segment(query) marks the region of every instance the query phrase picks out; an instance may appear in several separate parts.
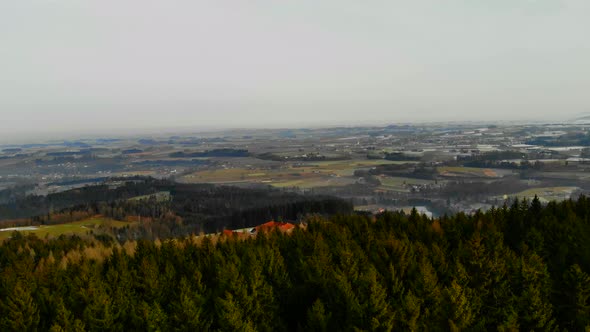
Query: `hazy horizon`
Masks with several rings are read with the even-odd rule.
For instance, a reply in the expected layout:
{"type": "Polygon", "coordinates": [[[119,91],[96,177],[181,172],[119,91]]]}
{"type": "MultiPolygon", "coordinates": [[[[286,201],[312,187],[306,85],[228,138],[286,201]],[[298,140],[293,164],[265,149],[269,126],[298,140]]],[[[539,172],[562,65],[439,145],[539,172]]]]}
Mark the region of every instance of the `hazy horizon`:
{"type": "Polygon", "coordinates": [[[226,134],[234,132],[240,132],[274,130],[324,129],[339,128],[384,128],[391,125],[430,126],[443,125],[468,127],[496,125],[505,126],[519,125],[560,124],[558,121],[534,120],[511,120],[483,121],[474,120],[454,121],[411,121],[387,122],[327,123],[316,123],[293,125],[255,126],[257,125],[228,127],[220,126],[199,127],[191,126],[178,126],[130,127],[115,129],[96,128],[65,131],[52,131],[20,132],[16,134],[7,134],[0,131],[0,146],[6,146],[37,143],[58,142],[99,139],[118,138],[122,139],[151,138],[161,138],[175,136],[209,136],[213,134],[226,134]]]}
{"type": "Polygon", "coordinates": [[[252,1],[247,3],[195,1],[125,1],[79,2],[71,0],[8,1],[0,4],[0,142],[32,135],[65,136],[83,134],[118,133],[178,128],[207,129],[293,127],[452,121],[549,121],[568,120],[590,111],[590,101],[587,97],[590,80],[590,22],[587,18],[590,3],[584,0],[553,1],[533,0],[482,2],[454,1],[376,1],[370,4],[347,0],[318,2],[309,0],[293,2],[252,1]]]}

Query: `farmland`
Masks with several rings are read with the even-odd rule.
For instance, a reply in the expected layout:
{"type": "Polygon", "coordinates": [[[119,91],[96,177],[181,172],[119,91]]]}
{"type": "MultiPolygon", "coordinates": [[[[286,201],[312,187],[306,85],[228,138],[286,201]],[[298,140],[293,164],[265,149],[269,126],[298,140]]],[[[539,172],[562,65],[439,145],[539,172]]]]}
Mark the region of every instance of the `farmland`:
{"type": "Polygon", "coordinates": [[[234,168],[207,170],[200,171],[184,176],[179,180],[191,183],[203,183],[226,184],[253,183],[266,184],[281,188],[288,187],[292,187],[309,188],[327,186],[341,186],[355,183],[354,171],[364,169],[369,169],[377,165],[398,164],[402,164],[402,162],[382,160],[346,160],[340,161],[292,162],[287,163],[279,168],[262,167],[256,168],[246,168],[240,167],[234,168]]]}
{"type": "MultiPolygon", "coordinates": [[[[570,194],[574,196],[590,191],[590,148],[572,141],[573,146],[563,147],[555,145],[563,141],[545,134],[559,132],[568,137],[585,137],[586,127],[574,125],[513,125],[451,124],[393,125],[379,127],[268,129],[261,130],[249,129],[177,134],[173,136],[129,137],[111,140],[82,139],[73,146],[68,142],[51,142],[29,145],[7,145],[0,148],[0,203],[10,201],[16,195],[44,195],[106,182],[114,188],[122,184],[120,178],[144,176],[190,184],[202,183],[248,187],[273,187],[280,190],[331,195],[350,200],[357,206],[371,205],[400,208],[417,204],[436,208],[441,213],[484,209],[501,203],[504,194],[510,197],[527,197],[537,189],[546,199],[563,199],[571,196],[568,191],[548,191],[542,188],[579,187],[570,194]],[[544,141],[548,146],[533,143],[544,141]]],[[[168,200],[166,192],[155,195],[157,200],[168,200]]],[[[137,197],[132,200],[146,199],[150,197],[137,197]]]]}
{"type": "Polygon", "coordinates": [[[391,190],[403,192],[409,192],[412,185],[427,185],[435,183],[431,180],[418,179],[414,178],[398,177],[380,176],[379,179],[381,183],[380,189],[385,190],[391,190]]]}
{"type": "Polygon", "coordinates": [[[452,177],[490,177],[488,178],[500,177],[502,173],[498,174],[499,172],[496,170],[485,168],[466,167],[458,166],[452,167],[451,165],[446,167],[442,167],[438,168],[439,173],[441,176],[452,177]]]}

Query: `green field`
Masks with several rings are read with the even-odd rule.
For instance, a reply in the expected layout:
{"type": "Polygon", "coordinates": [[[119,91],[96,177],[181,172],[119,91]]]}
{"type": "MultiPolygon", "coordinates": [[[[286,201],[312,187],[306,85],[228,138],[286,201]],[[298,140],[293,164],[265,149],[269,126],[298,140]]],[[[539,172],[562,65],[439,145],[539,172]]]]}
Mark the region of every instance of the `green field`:
{"type": "MultiPolygon", "coordinates": [[[[103,217],[95,217],[84,220],[65,224],[41,226],[34,230],[28,230],[18,231],[24,234],[35,234],[42,239],[46,236],[55,237],[65,234],[85,234],[91,230],[97,230],[101,227],[115,227],[117,228],[132,224],[129,222],[125,222],[103,217]]],[[[12,236],[13,231],[0,231],[0,240],[6,239],[12,236]]]]}
{"type": "Polygon", "coordinates": [[[331,186],[342,186],[355,183],[355,179],[348,177],[309,177],[307,178],[299,179],[287,181],[272,183],[273,186],[279,188],[290,187],[309,188],[331,186]]]}
{"type": "Polygon", "coordinates": [[[431,184],[435,182],[431,180],[402,177],[378,176],[381,183],[380,189],[385,190],[401,191],[406,192],[410,190],[405,185],[420,185],[431,184]]]}

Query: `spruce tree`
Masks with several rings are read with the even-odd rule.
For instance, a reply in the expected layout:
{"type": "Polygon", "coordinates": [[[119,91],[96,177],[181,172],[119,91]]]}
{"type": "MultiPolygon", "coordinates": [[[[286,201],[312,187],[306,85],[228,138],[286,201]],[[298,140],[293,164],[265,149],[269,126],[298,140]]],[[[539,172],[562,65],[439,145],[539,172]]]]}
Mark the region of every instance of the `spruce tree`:
{"type": "Polygon", "coordinates": [[[325,306],[319,298],[313,304],[307,311],[305,331],[324,332],[330,331],[329,327],[330,323],[331,314],[326,312],[325,306]]]}
{"type": "Polygon", "coordinates": [[[7,297],[0,303],[2,310],[2,316],[0,319],[0,326],[2,330],[11,331],[35,331],[37,330],[40,318],[38,309],[29,289],[23,285],[21,281],[17,281],[10,291],[7,297]]]}

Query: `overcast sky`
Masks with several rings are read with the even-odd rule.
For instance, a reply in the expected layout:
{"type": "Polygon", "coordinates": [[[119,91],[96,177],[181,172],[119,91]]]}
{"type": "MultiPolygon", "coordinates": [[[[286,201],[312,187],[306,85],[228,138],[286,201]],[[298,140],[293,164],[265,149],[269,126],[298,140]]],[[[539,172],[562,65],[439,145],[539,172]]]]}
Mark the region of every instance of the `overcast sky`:
{"type": "Polygon", "coordinates": [[[129,128],[190,127],[252,127],[406,122],[415,121],[567,118],[590,111],[590,0],[413,0],[409,1],[313,0],[274,1],[124,0],[0,0],[0,132],[4,135],[34,132],[105,131],[129,128]]]}

